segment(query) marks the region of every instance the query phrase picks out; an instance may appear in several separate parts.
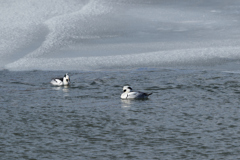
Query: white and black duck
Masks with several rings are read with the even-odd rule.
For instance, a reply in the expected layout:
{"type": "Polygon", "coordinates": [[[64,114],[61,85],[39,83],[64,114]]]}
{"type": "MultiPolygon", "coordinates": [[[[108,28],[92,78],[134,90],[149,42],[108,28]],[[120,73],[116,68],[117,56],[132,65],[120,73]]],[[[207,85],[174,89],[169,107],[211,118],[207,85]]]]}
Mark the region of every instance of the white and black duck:
{"type": "Polygon", "coordinates": [[[147,93],[136,91],[136,92],[131,90],[133,89],[129,86],[124,86],[123,89],[123,93],[121,95],[121,99],[147,99],[149,95],[153,94],[151,93],[147,93]]]}
{"type": "Polygon", "coordinates": [[[54,85],[60,86],[65,85],[69,85],[70,83],[70,78],[68,74],[66,73],[63,78],[55,78],[51,80],[51,84],[54,85]]]}

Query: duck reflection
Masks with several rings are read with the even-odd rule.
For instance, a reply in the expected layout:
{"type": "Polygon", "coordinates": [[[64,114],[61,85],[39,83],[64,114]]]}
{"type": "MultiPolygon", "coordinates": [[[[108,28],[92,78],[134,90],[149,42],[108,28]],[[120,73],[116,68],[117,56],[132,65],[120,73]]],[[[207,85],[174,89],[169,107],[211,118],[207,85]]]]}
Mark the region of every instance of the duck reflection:
{"type": "Polygon", "coordinates": [[[62,90],[64,92],[69,92],[69,86],[59,86],[57,87],[52,87],[53,90],[57,90],[58,91],[62,90]]]}
{"type": "Polygon", "coordinates": [[[130,108],[133,102],[130,100],[126,99],[122,99],[121,102],[122,102],[121,105],[122,103],[122,108],[130,108]]]}
{"type": "Polygon", "coordinates": [[[69,92],[69,86],[63,86],[62,88],[63,92],[67,92],[65,93],[69,92]]]}

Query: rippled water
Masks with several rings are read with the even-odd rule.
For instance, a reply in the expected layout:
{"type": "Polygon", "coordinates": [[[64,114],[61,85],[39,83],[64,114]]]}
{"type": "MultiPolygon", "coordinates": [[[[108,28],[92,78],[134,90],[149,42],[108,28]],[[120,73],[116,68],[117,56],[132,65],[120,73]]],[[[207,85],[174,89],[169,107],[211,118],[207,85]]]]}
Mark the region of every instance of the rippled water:
{"type": "Polygon", "coordinates": [[[240,84],[239,82],[240,74],[220,71],[184,69],[149,69],[141,68],[136,70],[122,71],[70,72],[72,84],[68,87],[55,87],[50,85],[50,78],[64,76],[64,72],[36,71],[16,72],[0,71],[1,78],[0,83],[0,109],[0,155],[1,159],[235,159],[240,158],[239,137],[240,130],[239,115],[240,84]],[[121,100],[120,95],[122,91],[122,85],[131,85],[134,89],[153,93],[148,100],[121,100]]]}

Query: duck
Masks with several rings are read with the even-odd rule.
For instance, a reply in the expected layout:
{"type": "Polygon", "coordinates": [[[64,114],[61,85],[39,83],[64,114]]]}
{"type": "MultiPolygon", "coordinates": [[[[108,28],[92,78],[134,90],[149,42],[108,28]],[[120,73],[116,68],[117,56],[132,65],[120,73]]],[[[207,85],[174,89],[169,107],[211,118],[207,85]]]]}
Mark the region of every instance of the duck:
{"type": "Polygon", "coordinates": [[[136,91],[137,92],[132,91],[133,89],[129,86],[124,86],[123,89],[123,93],[121,95],[121,99],[147,99],[149,95],[153,94],[151,93],[147,93],[136,91]]]}
{"type": "Polygon", "coordinates": [[[66,73],[63,78],[56,78],[52,79],[50,83],[53,85],[61,86],[64,85],[65,86],[70,84],[70,78],[68,74],[66,73]]]}

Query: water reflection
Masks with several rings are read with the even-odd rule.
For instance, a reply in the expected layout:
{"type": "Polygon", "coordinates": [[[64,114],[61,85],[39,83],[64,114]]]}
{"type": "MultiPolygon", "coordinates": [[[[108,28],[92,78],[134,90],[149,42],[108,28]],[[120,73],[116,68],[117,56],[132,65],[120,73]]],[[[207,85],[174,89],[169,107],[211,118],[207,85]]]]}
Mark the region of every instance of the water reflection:
{"type": "Polygon", "coordinates": [[[122,104],[122,108],[127,108],[131,107],[132,103],[132,101],[127,99],[123,99],[125,100],[121,100],[122,104]]]}
{"type": "Polygon", "coordinates": [[[63,86],[63,90],[62,88],[63,92],[69,92],[69,86],[63,86]]]}
{"type": "Polygon", "coordinates": [[[64,94],[64,96],[69,96],[69,86],[58,86],[56,87],[52,87],[53,90],[60,91],[62,90],[64,94]]]}
{"type": "Polygon", "coordinates": [[[53,90],[58,90],[56,91],[62,90],[64,92],[69,92],[69,86],[58,86],[56,87],[52,87],[53,90]]]}

